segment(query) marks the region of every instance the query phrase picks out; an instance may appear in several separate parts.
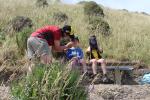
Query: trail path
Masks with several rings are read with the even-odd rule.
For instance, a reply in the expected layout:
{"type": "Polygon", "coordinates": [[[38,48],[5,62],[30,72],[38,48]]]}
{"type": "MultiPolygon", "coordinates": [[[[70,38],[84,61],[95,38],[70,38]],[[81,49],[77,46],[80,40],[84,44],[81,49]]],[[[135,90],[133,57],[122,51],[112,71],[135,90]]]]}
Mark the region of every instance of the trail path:
{"type": "Polygon", "coordinates": [[[94,85],[94,87],[93,92],[92,90],[89,94],[89,99],[92,100],[150,100],[150,85],[107,85],[101,84],[99,85],[94,85]]]}

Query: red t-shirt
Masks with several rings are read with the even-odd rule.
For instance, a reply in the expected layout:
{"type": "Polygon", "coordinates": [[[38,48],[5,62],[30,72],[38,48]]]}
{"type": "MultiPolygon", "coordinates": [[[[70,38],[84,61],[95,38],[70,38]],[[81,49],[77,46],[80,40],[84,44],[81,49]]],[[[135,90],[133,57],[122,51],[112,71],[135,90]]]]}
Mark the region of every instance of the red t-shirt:
{"type": "Polygon", "coordinates": [[[54,40],[60,40],[61,38],[61,31],[59,27],[55,26],[47,26],[40,28],[36,30],[36,31],[31,34],[31,36],[36,37],[38,37],[44,39],[46,38],[44,37],[41,35],[40,34],[47,32],[47,33],[52,35],[53,38],[51,39],[47,39],[49,40],[45,39],[47,40],[47,42],[49,45],[50,46],[54,44],[54,40]]]}

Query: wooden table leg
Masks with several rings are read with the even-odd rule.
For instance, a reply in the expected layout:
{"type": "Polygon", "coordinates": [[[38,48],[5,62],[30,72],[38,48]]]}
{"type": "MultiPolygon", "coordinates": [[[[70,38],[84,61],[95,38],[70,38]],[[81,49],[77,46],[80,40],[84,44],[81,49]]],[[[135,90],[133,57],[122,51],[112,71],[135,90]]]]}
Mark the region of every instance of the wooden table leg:
{"type": "Polygon", "coordinates": [[[121,85],[121,71],[119,69],[115,69],[114,71],[115,73],[114,72],[115,76],[115,83],[119,85],[121,85]]]}

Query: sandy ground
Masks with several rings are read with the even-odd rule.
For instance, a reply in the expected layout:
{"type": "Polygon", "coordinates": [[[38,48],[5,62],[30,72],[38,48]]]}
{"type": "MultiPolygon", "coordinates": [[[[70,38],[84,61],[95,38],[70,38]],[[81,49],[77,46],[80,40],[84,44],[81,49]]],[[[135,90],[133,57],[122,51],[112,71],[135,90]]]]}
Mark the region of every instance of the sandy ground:
{"type": "Polygon", "coordinates": [[[12,100],[10,99],[11,97],[10,92],[10,88],[5,86],[0,86],[0,100],[12,100]]]}
{"type": "MultiPolygon", "coordinates": [[[[150,85],[108,85],[100,84],[98,85],[90,86],[89,89],[90,87],[89,96],[89,100],[150,100],[150,85]]],[[[9,87],[1,86],[0,87],[0,100],[11,100],[10,89],[9,87]]]]}
{"type": "Polygon", "coordinates": [[[93,89],[89,92],[89,99],[92,100],[150,100],[150,85],[107,85],[101,84],[99,85],[94,85],[93,89]]]}
{"type": "MultiPolygon", "coordinates": [[[[150,100],[150,85],[121,85],[105,84],[100,84],[96,85],[92,85],[87,88],[87,89],[91,91],[89,91],[89,96],[88,100],[150,100]]],[[[0,86],[0,100],[12,100],[9,98],[13,98],[11,97],[10,88],[6,86],[5,86],[0,86]]],[[[141,72],[142,71],[138,72],[137,73],[140,75],[135,75],[139,77],[140,76],[144,73],[143,71],[141,72]],[[138,73],[142,73],[142,74],[140,74],[138,73]]],[[[130,78],[127,80],[124,81],[128,84],[132,81],[130,78]]],[[[84,84],[85,82],[88,83],[88,80],[87,82],[85,81],[86,82],[83,81],[84,84]]]]}

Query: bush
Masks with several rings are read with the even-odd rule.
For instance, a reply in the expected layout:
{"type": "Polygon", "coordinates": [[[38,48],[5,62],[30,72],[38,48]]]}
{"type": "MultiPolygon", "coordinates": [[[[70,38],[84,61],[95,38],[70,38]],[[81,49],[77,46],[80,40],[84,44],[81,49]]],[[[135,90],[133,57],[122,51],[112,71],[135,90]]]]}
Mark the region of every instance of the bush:
{"type": "Polygon", "coordinates": [[[141,14],[148,15],[149,17],[149,14],[145,12],[141,12],[141,14]]]}
{"type": "Polygon", "coordinates": [[[48,5],[48,4],[47,0],[37,0],[36,5],[38,7],[47,7],[48,5]]]}
{"type": "Polygon", "coordinates": [[[97,31],[97,32],[102,34],[102,35],[106,36],[110,35],[110,27],[108,23],[101,18],[99,17],[93,17],[93,18],[89,20],[89,22],[90,28],[89,26],[90,31],[97,31]]]}
{"type": "Polygon", "coordinates": [[[81,4],[86,4],[88,2],[86,1],[81,1],[77,3],[79,4],[83,5],[81,4]]]}
{"type": "Polygon", "coordinates": [[[84,11],[85,15],[92,16],[97,16],[104,17],[103,9],[95,2],[93,1],[91,1],[84,4],[84,11]]]}
{"type": "Polygon", "coordinates": [[[4,30],[6,34],[7,33],[8,34],[9,32],[10,36],[13,32],[19,32],[23,30],[25,28],[31,28],[33,25],[32,20],[30,18],[22,16],[15,16],[17,17],[13,18],[5,28],[4,30]]]}
{"type": "Polygon", "coordinates": [[[1,47],[4,40],[5,40],[5,36],[1,29],[0,30],[0,47],[1,47]]]}
{"type": "Polygon", "coordinates": [[[17,99],[18,100],[86,100],[86,93],[84,89],[79,83],[79,73],[77,72],[71,72],[68,70],[62,68],[62,64],[61,66],[60,64],[55,62],[50,66],[46,65],[48,66],[41,65],[39,64],[35,66],[35,69],[34,69],[32,74],[27,76],[18,82],[14,82],[14,83],[11,88],[11,90],[15,100],[17,99]]]}
{"type": "Polygon", "coordinates": [[[23,29],[27,27],[31,28],[33,24],[32,25],[32,20],[30,18],[22,16],[18,16],[16,17],[11,21],[12,27],[14,30],[18,32],[23,30],[23,29]]]}
{"type": "Polygon", "coordinates": [[[26,28],[28,29],[24,29],[23,31],[16,34],[16,42],[18,47],[18,51],[20,55],[24,55],[25,53],[26,48],[27,50],[27,39],[31,33],[32,31],[32,29],[30,28],[26,28]]]}
{"type": "Polygon", "coordinates": [[[68,17],[65,13],[61,12],[55,12],[53,15],[53,19],[58,22],[63,22],[68,21],[68,17]]]}

